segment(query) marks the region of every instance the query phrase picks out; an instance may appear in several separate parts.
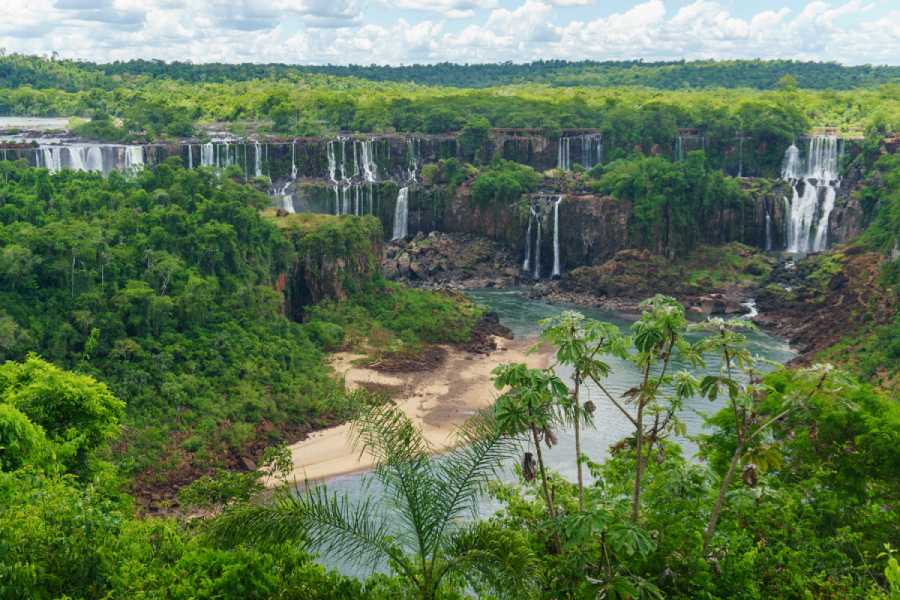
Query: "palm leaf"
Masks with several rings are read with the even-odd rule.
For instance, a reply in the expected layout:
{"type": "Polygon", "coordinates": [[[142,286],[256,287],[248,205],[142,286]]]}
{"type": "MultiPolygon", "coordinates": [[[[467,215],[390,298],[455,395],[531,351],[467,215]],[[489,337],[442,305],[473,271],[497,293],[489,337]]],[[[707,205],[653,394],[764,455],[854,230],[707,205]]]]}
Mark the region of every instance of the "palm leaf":
{"type": "Polygon", "coordinates": [[[377,461],[374,474],[386,489],[385,499],[395,510],[403,525],[399,532],[403,543],[424,556],[432,549],[432,523],[437,498],[431,448],[420,431],[402,411],[394,406],[388,405],[370,408],[362,414],[353,425],[354,443],[361,451],[370,453],[377,461]]]}
{"type": "Polygon", "coordinates": [[[518,457],[522,445],[519,437],[504,435],[492,411],[484,411],[475,415],[458,428],[455,435],[458,442],[454,449],[440,460],[435,471],[438,503],[438,510],[435,514],[434,524],[436,532],[434,543],[439,545],[450,523],[467,510],[477,519],[478,498],[486,491],[486,485],[497,477],[498,471],[504,462],[518,457]]]}
{"type": "Polygon", "coordinates": [[[228,543],[246,542],[264,544],[295,542],[306,548],[338,556],[352,564],[373,568],[385,560],[402,560],[402,553],[392,540],[386,518],[374,509],[370,499],[353,506],[346,498],[330,494],[325,486],[315,486],[295,496],[286,491],[278,494],[272,502],[260,505],[251,504],[241,505],[228,510],[211,524],[210,534],[217,540],[228,543]]]}

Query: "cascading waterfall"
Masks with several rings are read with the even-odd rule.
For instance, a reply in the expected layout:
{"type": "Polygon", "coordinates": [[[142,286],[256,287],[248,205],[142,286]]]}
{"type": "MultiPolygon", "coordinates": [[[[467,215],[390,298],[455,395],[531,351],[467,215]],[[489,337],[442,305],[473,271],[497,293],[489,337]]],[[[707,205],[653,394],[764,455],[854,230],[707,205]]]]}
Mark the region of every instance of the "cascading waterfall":
{"type": "Polygon", "coordinates": [[[210,142],[201,145],[201,167],[215,167],[215,145],[210,142]]]}
{"type": "Polygon", "coordinates": [[[564,171],[569,171],[571,167],[570,157],[571,153],[571,137],[561,137],[559,141],[558,154],[558,169],[564,171]]]}
{"type": "Polygon", "coordinates": [[[255,177],[263,177],[262,160],[262,146],[258,141],[254,143],[254,171],[255,177]]]}
{"type": "Polygon", "coordinates": [[[533,275],[534,279],[541,279],[541,235],[542,225],[540,212],[536,219],[535,255],[534,260],[534,266],[533,275]]]}
{"type": "Polygon", "coordinates": [[[71,170],[87,172],[96,172],[107,174],[113,171],[122,171],[127,172],[142,168],[145,164],[144,147],[137,145],[90,144],[55,145],[40,145],[36,151],[36,164],[54,173],[64,170],[71,170]]]}
{"type": "Polygon", "coordinates": [[[348,137],[339,137],[328,142],[326,148],[328,163],[328,175],[334,194],[334,215],[362,214],[374,211],[374,184],[378,182],[378,168],[376,158],[376,147],[374,139],[362,140],[354,140],[348,137]]]}
{"type": "Polygon", "coordinates": [[[816,136],[808,140],[805,168],[800,158],[799,149],[793,144],[786,150],[782,173],[782,178],[791,182],[793,190],[790,205],[787,236],[787,248],[789,252],[800,253],[821,251],[827,247],[828,224],[840,183],[839,172],[839,158],[840,142],[836,136],[816,136]]]}
{"type": "Polygon", "coordinates": [[[554,255],[553,258],[553,264],[552,277],[559,277],[561,273],[560,264],[559,231],[559,206],[563,199],[563,195],[559,195],[554,202],[554,223],[553,246],[554,255]]]}
{"type": "Polygon", "coordinates": [[[536,217],[536,215],[533,205],[530,209],[528,224],[526,235],[526,242],[525,255],[522,270],[526,272],[530,271],[531,251],[531,247],[532,225],[536,217]]]}
{"type": "Polygon", "coordinates": [[[125,153],[125,167],[127,171],[137,170],[143,168],[145,163],[144,158],[144,150],[142,146],[136,145],[128,146],[125,153]]]}
{"type": "Polygon", "coordinates": [[[575,141],[578,148],[577,157],[579,157],[579,164],[586,169],[590,169],[601,162],[603,150],[602,137],[600,134],[583,134],[575,136],[569,136],[561,137],[559,141],[557,168],[563,171],[570,171],[572,164],[572,142],[575,141]]]}
{"type": "Polygon", "coordinates": [[[41,165],[52,173],[59,172],[62,168],[62,157],[61,148],[55,147],[49,147],[45,146],[40,148],[39,151],[41,158],[41,165]]]}
{"type": "Polygon", "coordinates": [[[743,154],[744,138],[742,134],[739,138],[739,158],[738,173],[738,177],[743,177],[743,154]]]}
{"type": "Polygon", "coordinates": [[[393,233],[392,240],[395,241],[405,239],[408,234],[408,201],[409,187],[403,187],[399,190],[395,208],[393,233]]]}
{"type": "MultiPolygon", "coordinates": [[[[356,142],[359,146],[362,159],[363,176],[366,182],[373,183],[377,181],[377,165],[374,159],[374,140],[370,139],[368,140],[356,142]]],[[[359,170],[357,165],[355,170],[357,174],[359,170]]],[[[354,157],[356,160],[356,153],[354,157]]]]}
{"type": "Polygon", "coordinates": [[[679,135],[675,141],[675,147],[674,151],[675,159],[678,163],[679,162],[683,161],[685,157],[684,146],[684,140],[683,136],[679,135]]]}
{"type": "Polygon", "coordinates": [[[768,199],[764,199],[765,221],[765,251],[772,251],[772,221],[770,213],[771,211],[769,204],[768,199]]]}
{"type": "Polygon", "coordinates": [[[409,161],[407,179],[411,182],[416,182],[418,173],[420,158],[420,142],[422,141],[417,138],[407,138],[407,149],[409,157],[409,161]]]}

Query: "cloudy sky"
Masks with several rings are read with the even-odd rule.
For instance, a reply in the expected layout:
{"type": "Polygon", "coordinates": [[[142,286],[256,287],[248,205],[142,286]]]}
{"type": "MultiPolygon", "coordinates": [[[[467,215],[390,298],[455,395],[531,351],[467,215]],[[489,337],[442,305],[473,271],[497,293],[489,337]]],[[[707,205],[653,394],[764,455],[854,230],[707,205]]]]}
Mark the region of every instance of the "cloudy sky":
{"type": "Polygon", "coordinates": [[[765,0],[427,0],[0,0],[0,48],[17,52],[49,54],[107,62],[119,59],[148,58],[202,62],[278,62],[308,64],[404,64],[446,61],[463,62],[527,61],[544,58],[580,59],[779,58],[833,60],[848,64],[900,64],[900,0],[775,1],[765,0]]]}

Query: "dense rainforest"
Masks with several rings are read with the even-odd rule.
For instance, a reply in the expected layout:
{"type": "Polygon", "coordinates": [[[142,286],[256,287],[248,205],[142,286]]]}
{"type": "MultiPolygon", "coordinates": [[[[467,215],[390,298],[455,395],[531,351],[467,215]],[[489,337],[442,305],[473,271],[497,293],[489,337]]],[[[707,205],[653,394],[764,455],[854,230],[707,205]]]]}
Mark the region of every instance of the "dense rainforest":
{"type": "Polygon", "coordinates": [[[91,141],[171,141],[172,154],[109,173],[31,165],[17,155],[0,160],[0,598],[23,598],[544,599],[896,598],[900,593],[900,314],[900,160],[892,141],[900,120],[897,68],[783,61],[605,62],[368,67],[59,61],[13,54],[0,56],[0,115],[73,117],[73,133],[91,141]],[[461,236],[460,279],[481,266],[495,275],[510,269],[500,255],[514,250],[513,280],[536,296],[549,291],[640,297],[626,324],[586,316],[568,304],[534,325],[538,333],[525,357],[547,353],[546,368],[511,361],[493,368],[491,403],[459,426],[443,454],[394,397],[402,384],[354,386],[334,366],[343,358],[391,378],[419,369],[423,387],[450,348],[481,365],[507,334],[487,308],[432,281],[411,250],[434,252],[446,239],[428,227],[461,236]],[[840,241],[810,253],[775,251],[767,224],[790,221],[790,194],[809,184],[779,179],[786,151],[818,126],[853,138],[834,163],[845,183],[832,198],[849,222],[840,241]],[[426,154],[400,135],[370,146],[345,137],[339,160],[323,138],[304,140],[329,159],[314,176],[276,176],[243,155],[242,162],[187,164],[214,130],[271,140],[272,160],[295,172],[295,138],[275,156],[280,138],[402,132],[454,140],[453,157],[426,154]],[[684,307],[687,294],[710,295],[736,281],[751,287],[761,310],[779,314],[811,349],[789,366],[759,356],[752,319],[697,316],[684,307]],[[293,481],[290,443],[346,421],[355,450],[375,460],[362,494],[350,494],[346,485],[293,481]],[[275,179],[308,186],[336,205],[346,190],[368,190],[371,214],[320,214],[287,207],[275,179]],[[378,181],[326,179],[351,148],[356,180],[364,176],[355,152],[390,152],[378,181]],[[542,249],[582,248],[577,268],[532,281],[530,267],[540,269],[542,249]],[[563,129],[602,137],[604,156],[564,155],[563,129]],[[538,140],[502,160],[504,127],[538,140]],[[587,433],[611,428],[612,413],[626,425],[610,446],[593,444],[587,433]],[[418,288],[386,279],[387,256],[424,284],[418,288]],[[532,151],[538,145],[561,158],[546,170],[532,151]],[[702,141],[697,149],[672,148],[684,134],[702,141]],[[619,390],[615,377],[627,370],[636,382],[619,390]],[[741,170],[726,173],[739,148],[741,170]]]}
{"type": "Polygon", "coordinates": [[[194,83],[216,83],[274,78],[279,79],[319,74],[379,81],[416,83],[424,85],[462,87],[489,87],[514,84],[545,84],[561,87],[581,86],[585,87],[638,86],[661,89],[700,88],[730,88],[775,89],[786,75],[802,88],[839,90],[869,87],[900,81],[900,69],[892,66],[847,66],[831,62],[806,62],[785,60],[681,61],[666,62],[624,61],[578,61],[548,60],[529,63],[471,64],[448,63],[398,66],[360,65],[318,65],[191,63],[138,60],[100,64],[69,60],[48,61],[29,56],[11,55],[1,62],[0,75],[10,86],[55,87],[70,91],[94,87],[115,87],[115,79],[133,76],[160,79],[171,79],[194,83]]]}
{"type": "MultiPolygon", "coordinates": [[[[759,132],[776,132],[790,139],[813,127],[830,127],[859,133],[866,129],[891,131],[900,117],[900,104],[896,81],[844,91],[801,86],[791,76],[761,90],[712,88],[662,90],[646,85],[628,83],[619,87],[574,87],[562,89],[544,84],[512,85],[479,89],[416,85],[404,82],[379,82],[315,72],[276,77],[264,71],[251,78],[236,77],[210,81],[195,81],[175,76],[177,65],[165,66],[160,73],[108,76],[99,71],[100,66],[11,55],[0,58],[0,115],[93,117],[101,122],[81,131],[91,139],[133,139],[202,136],[199,126],[217,124],[239,135],[256,132],[286,135],[319,135],[341,131],[441,133],[481,127],[484,119],[493,128],[534,128],[557,133],[564,128],[599,128],[629,139],[646,137],[643,130],[668,143],[679,128],[694,128],[717,135],[754,135],[759,132]]],[[[781,73],[777,64],[762,63],[781,73]]]]}

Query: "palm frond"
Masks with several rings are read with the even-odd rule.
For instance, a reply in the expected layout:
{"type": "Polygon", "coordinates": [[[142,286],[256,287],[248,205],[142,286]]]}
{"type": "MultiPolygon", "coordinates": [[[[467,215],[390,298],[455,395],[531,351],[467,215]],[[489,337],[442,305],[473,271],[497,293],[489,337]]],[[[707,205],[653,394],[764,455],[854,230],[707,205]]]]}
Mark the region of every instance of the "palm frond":
{"type": "Polygon", "coordinates": [[[394,508],[404,526],[400,531],[404,544],[417,549],[420,554],[429,554],[431,547],[433,515],[437,501],[431,449],[421,432],[401,410],[393,406],[383,406],[370,409],[363,413],[353,425],[354,442],[361,451],[370,453],[377,460],[375,475],[386,489],[385,496],[394,508]]]}
{"type": "Polygon", "coordinates": [[[436,519],[435,528],[438,534],[433,543],[439,544],[448,524],[467,510],[477,517],[477,501],[489,482],[495,479],[503,462],[517,458],[522,446],[521,437],[505,436],[492,411],[483,411],[469,419],[455,431],[457,444],[437,465],[436,473],[439,504],[439,510],[435,515],[436,519]]]}
{"type": "Polygon", "coordinates": [[[212,523],[209,533],[217,540],[228,543],[280,543],[293,541],[308,549],[338,556],[352,564],[372,568],[387,560],[403,560],[401,551],[392,539],[386,518],[375,510],[370,499],[354,505],[346,498],[329,493],[325,486],[314,486],[296,496],[289,493],[281,493],[270,503],[257,505],[249,504],[229,509],[212,523]]]}
{"type": "Polygon", "coordinates": [[[406,414],[396,406],[388,404],[365,409],[353,422],[351,426],[352,439],[354,446],[361,454],[368,453],[379,463],[405,462],[430,455],[431,448],[419,429],[415,427],[406,414]]]}

